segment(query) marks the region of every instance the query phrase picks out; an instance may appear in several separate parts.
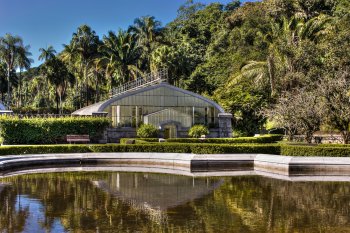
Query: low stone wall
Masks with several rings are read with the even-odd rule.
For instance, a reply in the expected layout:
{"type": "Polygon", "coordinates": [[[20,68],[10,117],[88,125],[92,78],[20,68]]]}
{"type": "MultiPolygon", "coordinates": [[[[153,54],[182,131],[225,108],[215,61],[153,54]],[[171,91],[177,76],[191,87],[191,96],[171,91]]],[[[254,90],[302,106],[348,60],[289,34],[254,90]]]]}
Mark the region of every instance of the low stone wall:
{"type": "Polygon", "coordinates": [[[275,173],[275,174],[291,176],[318,175],[333,175],[346,176],[350,175],[350,158],[340,157],[294,157],[288,156],[266,155],[257,155],[254,161],[254,170],[264,172],[275,173]]]}
{"type": "Polygon", "coordinates": [[[19,174],[23,171],[43,169],[59,170],[65,168],[83,169],[87,167],[94,170],[94,167],[103,167],[102,170],[117,170],[123,168],[127,171],[133,171],[127,168],[131,167],[150,172],[164,172],[185,174],[190,175],[197,174],[206,174],[210,176],[214,174],[224,175],[239,174],[243,175],[247,173],[260,175],[271,176],[276,178],[291,179],[291,177],[319,177],[324,176],[333,177],[337,176],[350,181],[350,158],[306,157],[295,157],[274,155],[256,154],[211,154],[205,155],[173,153],[77,153],[73,154],[57,154],[35,155],[26,155],[8,156],[0,157],[0,177],[9,174],[15,173],[19,174]]]}

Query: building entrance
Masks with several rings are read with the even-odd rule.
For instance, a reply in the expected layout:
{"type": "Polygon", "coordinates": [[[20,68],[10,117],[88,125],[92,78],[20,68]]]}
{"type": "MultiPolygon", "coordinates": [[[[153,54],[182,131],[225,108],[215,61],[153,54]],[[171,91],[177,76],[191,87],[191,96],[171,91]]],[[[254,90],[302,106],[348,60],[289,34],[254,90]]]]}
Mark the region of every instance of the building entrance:
{"type": "Polygon", "coordinates": [[[176,125],[172,125],[172,124],[170,125],[165,125],[164,128],[164,136],[166,139],[169,138],[176,138],[177,136],[177,129],[176,125]]]}

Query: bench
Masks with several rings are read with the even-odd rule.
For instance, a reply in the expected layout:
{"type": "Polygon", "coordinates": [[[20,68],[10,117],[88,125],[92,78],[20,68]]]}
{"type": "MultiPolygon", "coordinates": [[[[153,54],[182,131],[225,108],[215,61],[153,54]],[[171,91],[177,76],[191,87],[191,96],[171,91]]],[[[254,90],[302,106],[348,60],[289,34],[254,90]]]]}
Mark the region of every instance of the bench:
{"type": "Polygon", "coordinates": [[[86,143],[90,142],[90,138],[89,135],[67,135],[66,138],[67,142],[71,143],[73,142],[77,143],[78,142],[86,143]]]}

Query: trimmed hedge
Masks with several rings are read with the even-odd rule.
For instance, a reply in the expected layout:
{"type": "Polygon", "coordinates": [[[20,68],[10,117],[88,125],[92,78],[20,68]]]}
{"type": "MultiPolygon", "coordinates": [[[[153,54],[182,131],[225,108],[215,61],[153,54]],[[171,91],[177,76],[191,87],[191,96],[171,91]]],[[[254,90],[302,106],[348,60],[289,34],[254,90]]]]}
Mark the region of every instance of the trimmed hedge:
{"type": "Polygon", "coordinates": [[[157,138],[121,138],[120,140],[120,144],[127,144],[125,143],[129,140],[135,140],[135,143],[138,144],[153,143],[159,142],[159,139],[157,138]]]}
{"type": "Polygon", "coordinates": [[[281,145],[281,155],[292,156],[311,156],[332,157],[350,157],[350,147],[344,146],[338,146],[336,145],[332,147],[324,146],[297,146],[285,145],[281,145]]]}
{"type": "Polygon", "coordinates": [[[5,155],[14,155],[33,154],[40,154],[61,153],[84,153],[91,152],[91,150],[88,145],[66,145],[60,144],[62,145],[29,145],[7,146],[0,146],[0,155],[4,156],[5,155]]]}
{"type": "Polygon", "coordinates": [[[262,145],[257,144],[253,145],[248,144],[234,145],[210,144],[180,144],[161,143],[157,144],[144,144],[124,145],[120,144],[96,145],[46,145],[24,146],[0,146],[0,155],[10,155],[33,154],[60,153],[75,153],[98,152],[146,152],[183,153],[206,154],[242,153],[256,153],[279,154],[280,150],[280,146],[276,144],[262,145]]]}
{"type": "Polygon", "coordinates": [[[204,139],[192,138],[175,138],[165,140],[168,142],[187,143],[226,143],[230,144],[239,143],[274,143],[283,139],[283,135],[262,135],[264,136],[253,137],[249,137],[229,138],[208,138],[204,139]]]}
{"type": "Polygon", "coordinates": [[[350,144],[318,144],[318,146],[323,147],[350,147],[350,144]]]}
{"type": "Polygon", "coordinates": [[[295,156],[317,156],[340,157],[350,157],[350,147],[346,147],[342,146],[338,147],[308,146],[298,146],[274,144],[208,144],[189,143],[185,144],[177,143],[149,143],[147,144],[143,144],[125,145],[121,144],[95,145],[46,145],[14,146],[0,146],[0,155],[14,155],[29,154],[64,153],[76,153],[99,152],[148,152],[171,153],[185,153],[204,154],[255,153],[295,156]]]}
{"type": "Polygon", "coordinates": [[[110,122],[109,118],[99,117],[74,117],[52,118],[25,118],[21,119],[17,117],[9,116],[0,116],[0,137],[4,138],[4,143],[9,144],[43,144],[62,143],[66,142],[65,136],[69,134],[89,134],[92,140],[96,141],[105,128],[109,126],[110,122]]]}

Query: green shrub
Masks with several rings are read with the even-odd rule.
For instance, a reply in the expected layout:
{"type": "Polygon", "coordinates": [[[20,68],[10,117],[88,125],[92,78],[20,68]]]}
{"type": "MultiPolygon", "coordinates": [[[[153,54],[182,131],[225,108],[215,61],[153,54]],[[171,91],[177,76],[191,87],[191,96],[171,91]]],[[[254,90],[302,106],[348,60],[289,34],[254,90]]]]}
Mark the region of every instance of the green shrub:
{"type": "Polygon", "coordinates": [[[282,145],[281,148],[281,155],[292,156],[306,156],[337,157],[350,157],[350,147],[343,146],[337,147],[338,146],[333,147],[323,146],[298,146],[286,145],[282,145]]]}
{"type": "Polygon", "coordinates": [[[161,143],[157,144],[141,144],[125,145],[121,144],[95,145],[53,145],[7,146],[0,147],[0,155],[12,155],[35,154],[64,153],[76,153],[99,152],[148,152],[171,153],[184,153],[207,154],[244,153],[258,153],[279,154],[279,147],[277,144],[261,145],[257,144],[253,145],[246,144],[238,145],[206,144],[180,144],[161,143]]]}
{"type": "Polygon", "coordinates": [[[188,133],[189,136],[193,138],[198,138],[202,136],[200,135],[208,135],[209,133],[209,131],[207,127],[203,125],[195,125],[191,127],[188,133]]]}
{"type": "Polygon", "coordinates": [[[154,138],[158,136],[158,129],[154,126],[150,124],[142,124],[137,130],[137,136],[140,138],[154,138]]]}
{"type": "Polygon", "coordinates": [[[264,136],[254,137],[250,137],[230,138],[208,138],[204,139],[192,138],[177,138],[167,139],[167,142],[188,143],[225,143],[229,144],[242,143],[273,143],[279,141],[283,139],[283,135],[262,135],[264,136]]]}
{"type": "Polygon", "coordinates": [[[138,144],[153,143],[159,142],[159,139],[157,138],[121,138],[120,140],[120,144],[127,144],[125,143],[129,140],[135,140],[135,143],[138,144]]]}
{"type": "Polygon", "coordinates": [[[25,118],[21,119],[17,117],[9,116],[0,116],[0,137],[3,137],[5,144],[41,144],[64,143],[65,142],[65,136],[69,134],[89,134],[92,141],[97,141],[104,130],[109,126],[110,122],[108,118],[100,117],[82,117],[44,118],[25,118]]]}
{"type": "Polygon", "coordinates": [[[318,144],[318,146],[323,147],[350,147],[350,144],[318,144]]]}
{"type": "Polygon", "coordinates": [[[40,154],[61,153],[81,153],[92,152],[90,148],[86,145],[66,145],[60,144],[62,145],[34,145],[26,146],[28,145],[8,146],[1,146],[0,149],[0,155],[14,155],[33,154],[40,154]]]}
{"type": "Polygon", "coordinates": [[[232,145],[222,144],[191,144],[191,152],[195,154],[235,154],[242,153],[247,154],[251,153],[272,154],[279,154],[280,152],[280,148],[278,145],[274,144],[265,145],[261,144],[253,144],[255,145],[249,144],[232,145]]]}
{"type": "Polygon", "coordinates": [[[234,144],[192,143],[148,143],[144,144],[122,145],[124,144],[92,145],[38,145],[0,146],[0,155],[12,155],[35,154],[66,153],[108,152],[148,152],[171,153],[183,153],[206,154],[234,154],[241,153],[270,154],[292,156],[317,156],[340,157],[350,157],[350,147],[343,147],[305,146],[286,145],[276,144],[234,144]]]}

